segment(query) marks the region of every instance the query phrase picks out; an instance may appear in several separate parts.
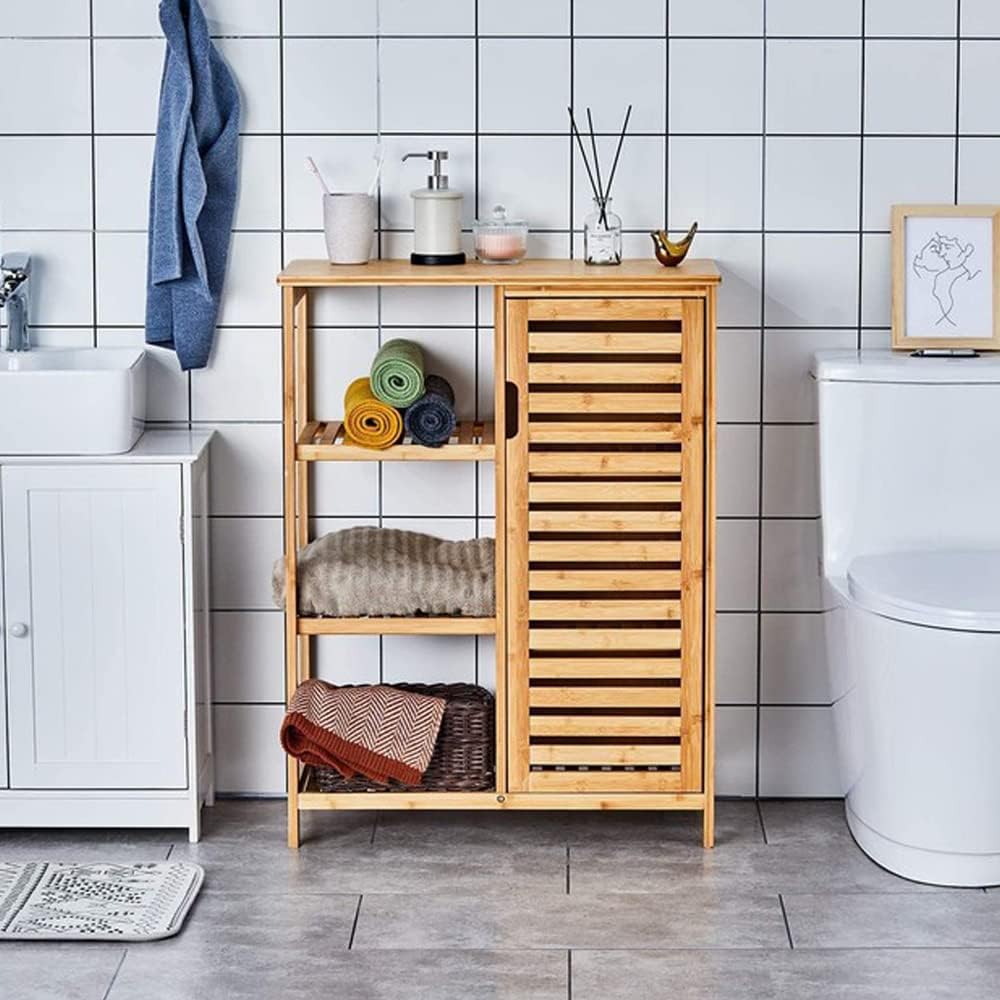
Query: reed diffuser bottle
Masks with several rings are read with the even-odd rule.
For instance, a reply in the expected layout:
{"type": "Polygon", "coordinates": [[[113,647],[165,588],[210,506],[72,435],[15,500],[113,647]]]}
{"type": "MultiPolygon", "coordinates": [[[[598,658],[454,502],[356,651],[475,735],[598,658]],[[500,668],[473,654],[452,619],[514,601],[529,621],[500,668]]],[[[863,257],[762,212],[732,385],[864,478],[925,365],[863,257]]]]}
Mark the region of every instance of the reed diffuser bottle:
{"type": "Polygon", "coordinates": [[[622,262],[622,219],[610,209],[611,197],[603,201],[597,198],[593,200],[593,211],[584,219],[584,259],[586,264],[601,265],[616,265],[622,262]]]}
{"type": "Polygon", "coordinates": [[[569,115],[571,134],[576,140],[593,194],[593,211],[584,219],[584,262],[590,265],[619,265],[622,261],[622,219],[611,208],[611,193],[632,109],[631,103],[626,111],[610,171],[605,178],[602,173],[591,109],[587,107],[587,117],[593,164],[589,159],[571,107],[567,109],[569,115]]]}

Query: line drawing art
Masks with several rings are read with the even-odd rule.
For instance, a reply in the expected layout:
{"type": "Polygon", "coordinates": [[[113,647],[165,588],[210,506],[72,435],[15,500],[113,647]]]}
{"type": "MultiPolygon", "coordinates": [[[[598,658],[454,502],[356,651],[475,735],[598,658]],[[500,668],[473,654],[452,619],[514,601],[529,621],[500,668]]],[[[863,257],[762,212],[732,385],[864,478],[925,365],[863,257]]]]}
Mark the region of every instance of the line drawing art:
{"type": "Polygon", "coordinates": [[[913,274],[922,279],[932,275],[931,294],[941,312],[934,325],[946,323],[953,327],[957,325],[951,317],[956,304],[955,297],[957,283],[963,279],[967,283],[977,279],[982,269],[970,270],[969,262],[976,252],[975,244],[971,242],[964,243],[957,236],[935,233],[912,259],[913,274]]]}

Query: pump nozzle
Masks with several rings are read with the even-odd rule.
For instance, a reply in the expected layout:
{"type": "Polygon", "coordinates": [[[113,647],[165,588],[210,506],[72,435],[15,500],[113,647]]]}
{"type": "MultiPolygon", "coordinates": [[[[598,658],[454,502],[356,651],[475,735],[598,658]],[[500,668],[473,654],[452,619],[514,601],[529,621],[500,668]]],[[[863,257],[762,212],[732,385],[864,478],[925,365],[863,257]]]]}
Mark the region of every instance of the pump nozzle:
{"type": "Polygon", "coordinates": [[[404,162],[410,158],[425,158],[433,161],[433,174],[427,177],[427,188],[433,190],[448,190],[448,176],[442,173],[442,161],[447,160],[449,153],[445,150],[431,150],[426,152],[413,152],[405,154],[402,158],[404,162]]]}

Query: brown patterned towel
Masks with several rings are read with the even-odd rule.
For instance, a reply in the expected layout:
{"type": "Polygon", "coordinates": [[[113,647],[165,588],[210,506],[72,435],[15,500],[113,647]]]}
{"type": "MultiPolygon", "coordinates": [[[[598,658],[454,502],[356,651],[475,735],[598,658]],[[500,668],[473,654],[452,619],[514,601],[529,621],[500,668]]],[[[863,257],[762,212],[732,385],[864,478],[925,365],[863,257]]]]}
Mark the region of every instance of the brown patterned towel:
{"type": "Polygon", "coordinates": [[[299,686],[290,702],[281,727],[280,740],[286,752],[307,764],[333,767],[349,780],[358,773],[377,783],[387,784],[391,778],[407,784],[419,784],[431,759],[446,704],[444,699],[417,694],[382,685],[339,688],[317,679],[308,679],[299,686]]]}

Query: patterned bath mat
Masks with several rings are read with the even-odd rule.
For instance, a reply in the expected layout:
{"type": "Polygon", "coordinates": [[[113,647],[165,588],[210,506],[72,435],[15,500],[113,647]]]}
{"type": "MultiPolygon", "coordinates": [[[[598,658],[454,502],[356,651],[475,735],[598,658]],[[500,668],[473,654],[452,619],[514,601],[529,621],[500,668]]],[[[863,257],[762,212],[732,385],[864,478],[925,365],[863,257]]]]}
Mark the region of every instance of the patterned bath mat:
{"type": "Polygon", "coordinates": [[[203,883],[204,870],[196,864],[173,862],[133,865],[30,862],[21,864],[0,862],[0,940],[89,940],[148,941],[174,936],[180,929],[203,883]]]}

